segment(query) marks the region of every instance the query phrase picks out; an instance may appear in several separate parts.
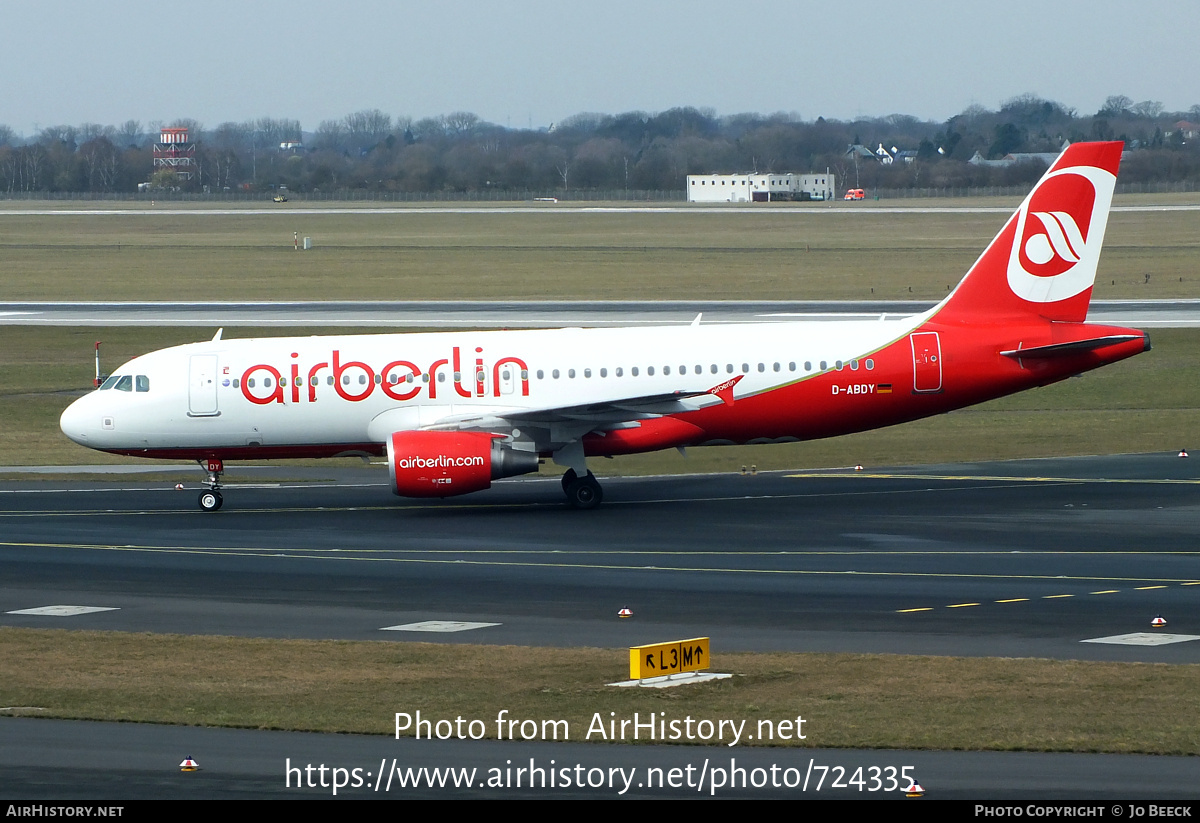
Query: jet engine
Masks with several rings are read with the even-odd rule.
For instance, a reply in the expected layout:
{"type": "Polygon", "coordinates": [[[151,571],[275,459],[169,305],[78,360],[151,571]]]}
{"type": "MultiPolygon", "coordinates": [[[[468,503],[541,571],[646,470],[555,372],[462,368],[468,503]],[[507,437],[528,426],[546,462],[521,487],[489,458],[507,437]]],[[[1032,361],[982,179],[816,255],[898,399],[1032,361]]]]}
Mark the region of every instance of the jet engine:
{"type": "Polygon", "coordinates": [[[537,453],[515,451],[500,438],[492,434],[475,432],[402,431],[392,433],[387,441],[387,457],[393,493],[407,497],[446,497],[488,489],[492,480],[537,471],[539,461],[537,453]]]}

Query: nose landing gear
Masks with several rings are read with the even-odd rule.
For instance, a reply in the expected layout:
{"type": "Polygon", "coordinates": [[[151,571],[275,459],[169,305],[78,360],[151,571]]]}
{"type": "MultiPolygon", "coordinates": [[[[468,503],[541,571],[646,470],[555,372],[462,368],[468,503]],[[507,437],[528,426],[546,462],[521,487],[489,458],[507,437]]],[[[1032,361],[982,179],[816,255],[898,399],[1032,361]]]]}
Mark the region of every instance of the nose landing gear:
{"type": "Polygon", "coordinates": [[[220,478],[223,471],[223,461],[218,458],[208,458],[206,461],[197,461],[206,468],[208,475],[207,481],[209,489],[200,493],[198,500],[199,506],[203,511],[210,512],[219,510],[223,503],[223,498],[220,492],[220,478]]]}

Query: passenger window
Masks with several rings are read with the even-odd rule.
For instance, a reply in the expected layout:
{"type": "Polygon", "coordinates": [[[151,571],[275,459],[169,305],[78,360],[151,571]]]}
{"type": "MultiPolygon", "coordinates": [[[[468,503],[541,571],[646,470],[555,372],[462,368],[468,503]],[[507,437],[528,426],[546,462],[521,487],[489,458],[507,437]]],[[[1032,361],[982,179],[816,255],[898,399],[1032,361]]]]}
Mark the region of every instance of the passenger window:
{"type": "Polygon", "coordinates": [[[874,364],[872,359],[868,359],[865,361],[865,365],[868,370],[873,370],[874,364]]]}

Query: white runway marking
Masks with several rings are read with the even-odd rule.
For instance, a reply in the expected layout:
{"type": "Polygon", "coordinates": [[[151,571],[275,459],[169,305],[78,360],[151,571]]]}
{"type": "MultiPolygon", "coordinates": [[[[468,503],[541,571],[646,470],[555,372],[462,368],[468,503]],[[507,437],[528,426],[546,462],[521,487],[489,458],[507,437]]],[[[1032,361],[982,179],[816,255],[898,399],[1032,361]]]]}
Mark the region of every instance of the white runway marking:
{"type": "Polygon", "coordinates": [[[54,605],[27,609],[10,611],[6,614],[21,615],[60,616],[74,616],[92,613],[119,610],[115,607],[78,606],[70,605],[54,605]]]}
{"type": "Polygon", "coordinates": [[[1128,634],[1083,640],[1079,642],[1088,643],[1145,646],[1159,646],[1196,640],[1200,640],[1200,636],[1177,634],[1164,634],[1140,632],[1128,634]]]}
{"type": "Polygon", "coordinates": [[[414,623],[385,627],[380,630],[387,631],[427,632],[434,633],[449,633],[466,631],[503,625],[499,623],[467,622],[461,621],[425,621],[414,623]]]}

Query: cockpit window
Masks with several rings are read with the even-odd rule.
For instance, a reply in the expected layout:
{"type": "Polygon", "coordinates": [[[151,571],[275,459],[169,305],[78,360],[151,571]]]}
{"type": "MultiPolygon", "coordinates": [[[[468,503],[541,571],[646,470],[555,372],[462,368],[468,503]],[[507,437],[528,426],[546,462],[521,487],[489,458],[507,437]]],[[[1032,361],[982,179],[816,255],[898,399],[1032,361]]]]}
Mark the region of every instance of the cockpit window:
{"type": "Polygon", "coordinates": [[[104,380],[100,387],[100,390],[108,390],[113,388],[120,378],[120,375],[111,375],[104,380]]]}
{"type": "Polygon", "coordinates": [[[122,375],[117,381],[114,388],[121,391],[128,392],[133,391],[133,383],[132,376],[128,375],[122,375]]]}
{"type": "Polygon", "coordinates": [[[148,376],[144,375],[137,375],[135,378],[135,386],[137,392],[148,392],[150,387],[148,376]]]}

